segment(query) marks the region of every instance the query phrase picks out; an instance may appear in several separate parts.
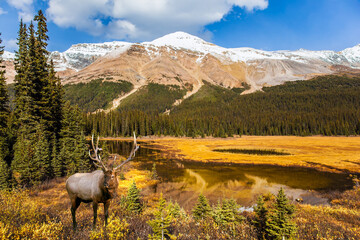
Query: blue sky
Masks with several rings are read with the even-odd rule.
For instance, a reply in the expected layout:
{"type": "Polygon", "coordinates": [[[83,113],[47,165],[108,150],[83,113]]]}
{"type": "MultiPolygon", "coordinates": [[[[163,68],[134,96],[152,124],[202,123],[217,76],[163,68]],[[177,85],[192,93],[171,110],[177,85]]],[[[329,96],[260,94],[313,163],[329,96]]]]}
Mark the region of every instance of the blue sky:
{"type": "Polygon", "coordinates": [[[313,50],[333,50],[338,51],[360,44],[360,0],[180,0],[33,0],[0,0],[0,30],[6,49],[10,51],[16,49],[16,40],[19,22],[19,18],[23,18],[25,22],[29,22],[37,10],[41,9],[45,12],[48,19],[49,37],[49,50],[64,51],[73,44],[88,42],[100,42],[117,40],[135,42],[149,41],[175,31],[184,31],[223,47],[250,47],[266,50],[295,50],[301,48],[313,50]]]}

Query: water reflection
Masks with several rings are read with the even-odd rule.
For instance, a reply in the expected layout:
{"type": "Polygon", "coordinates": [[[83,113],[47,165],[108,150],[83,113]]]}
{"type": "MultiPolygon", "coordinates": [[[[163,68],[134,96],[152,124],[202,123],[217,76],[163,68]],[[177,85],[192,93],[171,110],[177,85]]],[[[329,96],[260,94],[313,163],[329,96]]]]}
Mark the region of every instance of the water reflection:
{"type": "MultiPolygon", "coordinates": [[[[154,191],[163,193],[165,197],[178,201],[185,208],[190,210],[197,198],[199,193],[204,193],[212,203],[216,203],[219,198],[234,198],[241,204],[245,206],[250,206],[254,204],[256,198],[259,194],[270,193],[276,194],[281,187],[283,187],[287,195],[294,199],[298,198],[302,198],[305,203],[316,204],[327,204],[327,199],[321,196],[320,192],[337,190],[341,191],[352,187],[352,181],[345,175],[321,172],[311,169],[262,166],[226,165],[219,165],[189,162],[180,162],[175,159],[171,159],[165,158],[161,152],[150,142],[139,142],[141,147],[134,161],[138,162],[141,169],[151,170],[153,163],[157,163],[157,171],[162,180],[153,190],[154,191]]],[[[130,141],[108,141],[107,145],[110,152],[126,156],[130,153],[133,143],[130,141]]]]}

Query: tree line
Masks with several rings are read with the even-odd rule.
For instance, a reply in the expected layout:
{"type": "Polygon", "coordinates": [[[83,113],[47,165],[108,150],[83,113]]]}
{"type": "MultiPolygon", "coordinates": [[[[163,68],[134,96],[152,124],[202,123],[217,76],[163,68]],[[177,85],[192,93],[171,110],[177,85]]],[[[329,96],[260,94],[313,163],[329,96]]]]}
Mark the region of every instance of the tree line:
{"type": "MultiPolygon", "coordinates": [[[[14,91],[14,109],[10,111],[8,95],[5,82],[4,69],[0,73],[0,188],[11,188],[17,186],[30,186],[57,176],[62,176],[81,171],[88,171],[91,165],[86,155],[87,151],[85,136],[82,131],[84,124],[81,109],[63,100],[64,92],[59,78],[56,76],[53,63],[48,61],[49,52],[47,50],[48,32],[46,18],[40,10],[28,27],[21,20],[17,39],[18,49],[15,54],[15,67],[16,73],[14,91]]],[[[4,50],[3,45],[0,49],[0,61],[4,50]]]]}
{"type": "Polygon", "coordinates": [[[360,135],[360,77],[352,78],[345,76],[325,76],[306,81],[298,81],[274,87],[264,88],[264,92],[258,92],[246,95],[240,95],[231,90],[205,83],[200,91],[184,101],[180,105],[173,108],[169,115],[158,112],[149,111],[142,109],[120,109],[107,114],[101,113],[86,115],[86,133],[93,131],[98,132],[102,136],[130,136],[133,131],[142,136],[153,135],[163,135],[197,137],[213,136],[218,137],[227,137],[237,135],[296,135],[300,136],[317,135],[331,136],[336,135],[360,135]]]}

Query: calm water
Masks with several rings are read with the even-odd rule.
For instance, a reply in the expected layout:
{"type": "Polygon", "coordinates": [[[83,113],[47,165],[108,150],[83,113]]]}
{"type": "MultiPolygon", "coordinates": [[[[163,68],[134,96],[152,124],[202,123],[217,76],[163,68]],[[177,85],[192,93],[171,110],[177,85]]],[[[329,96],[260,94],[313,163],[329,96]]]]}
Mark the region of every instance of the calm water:
{"type": "MultiPolygon", "coordinates": [[[[245,206],[251,206],[255,201],[259,194],[270,193],[276,194],[282,186],[287,194],[291,199],[302,198],[305,203],[316,204],[327,204],[328,200],[324,197],[323,193],[334,191],[342,191],[352,187],[352,182],[347,175],[321,172],[315,170],[302,168],[293,168],[262,166],[221,165],[187,162],[182,162],[176,159],[165,158],[163,153],[150,143],[140,142],[141,146],[134,161],[137,162],[137,168],[151,170],[154,162],[156,165],[157,171],[162,181],[151,190],[146,190],[144,194],[150,191],[163,193],[164,197],[178,201],[180,205],[186,208],[191,208],[197,199],[199,193],[203,193],[211,202],[216,203],[219,198],[234,198],[241,204],[245,206]]],[[[132,146],[132,141],[108,141],[107,145],[110,152],[119,154],[123,156],[128,156],[132,146]]]]}

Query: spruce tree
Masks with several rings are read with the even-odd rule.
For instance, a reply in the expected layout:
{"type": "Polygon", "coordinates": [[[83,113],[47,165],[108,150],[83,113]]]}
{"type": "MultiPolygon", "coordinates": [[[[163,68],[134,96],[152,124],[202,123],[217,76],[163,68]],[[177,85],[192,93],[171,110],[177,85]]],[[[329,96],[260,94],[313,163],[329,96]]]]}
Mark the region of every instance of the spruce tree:
{"type": "Polygon", "coordinates": [[[27,63],[26,64],[27,56],[27,38],[28,38],[26,25],[21,20],[17,39],[18,51],[15,52],[15,69],[17,74],[15,76],[15,113],[19,119],[21,113],[24,111],[26,103],[26,96],[28,96],[27,87],[28,87],[26,83],[25,74],[27,63]]]}
{"type": "MultiPolygon", "coordinates": [[[[9,147],[7,143],[7,127],[9,116],[10,111],[8,105],[8,97],[5,79],[5,72],[4,67],[2,64],[2,56],[4,52],[4,46],[1,46],[2,40],[0,37],[0,188],[10,188],[12,184],[11,183],[12,176],[10,167],[6,160],[9,154],[9,147]]],[[[0,35],[1,37],[1,32],[0,35]]]]}
{"type": "Polygon", "coordinates": [[[278,240],[285,239],[289,239],[295,233],[296,229],[296,225],[292,220],[295,210],[295,206],[289,203],[289,201],[285,194],[283,189],[281,188],[279,191],[275,202],[273,211],[270,212],[268,222],[267,220],[266,225],[267,239],[274,239],[278,240]]]}
{"type": "MultiPolygon", "coordinates": [[[[7,90],[5,78],[5,66],[3,66],[2,61],[2,56],[4,52],[4,46],[1,45],[2,41],[0,37],[0,136],[4,136],[6,132],[8,119],[9,117],[10,110],[9,109],[8,95],[7,90]]],[[[1,36],[1,32],[0,35],[1,36]]]]}
{"type": "Polygon", "coordinates": [[[59,139],[60,135],[59,136],[61,129],[61,121],[62,117],[63,99],[64,91],[59,77],[56,76],[56,73],[54,69],[54,65],[52,60],[51,59],[49,73],[48,79],[49,77],[49,88],[50,100],[48,103],[48,108],[50,109],[51,117],[49,121],[50,126],[53,130],[54,133],[56,137],[56,139],[59,139]]]}
{"type": "Polygon", "coordinates": [[[139,213],[142,211],[142,207],[143,207],[141,202],[139,192],[140,194],[140,192],[136,185],[135,181],[133,181],[128,190],[128,192],[126,198],[126,209],[132,212],[139,213]]]}
{"type": "Polygon", "coordinates": [[[49,53],[46,49],[47,45],[47,42],[49,38],[47,34],[48,30],[47,28],[46,19],[41,10],[39,10],[37,15],[33,18],[37,23],[37,30],[35,34],[36,39],[35,41],[34,48],[35,52],[34,59],[32,59],[36,61],[35,73],[37,74],[33,80],[35,92],[34,99],[36,106],[36,115],[45,120],[46,130],[52,132],[51,117],[52,119],[50,106],[51,102],[51,91],[49,79],[49,68],[47,60],[49,53]]]}
{"type": "Polygon", "coordinates": [[[86,144],[86,140],[85,136],[82,131],[80,134],[80,136],[77,136],[77,138],[75,142],[75,145],[74,158],[76,162],[76,167],[78,172],[89,172],[92,166],[90,160],[88,153],[88,148],[86,144]]]}
{"type": "Polygon", "coordinates": [[[255,215],[254,224],[256,228],[258,237],[258,239],[265,239],[266,235],[266,224],[268,220],[268,210],[265,204],[263,196],[261,196],[263,195],[259,196],[257,200],[256,205],[254,208],[255,215]]]}
{"type": "Polygon", "coordinates": [[[149,221],[148,222],[152,229],[153,234],[148,236],[148,239],[152,240],[156,240],[160,239],[162,240],[171,238],[172,236],[169,232],[168,228],[170,227],[171,221],[171,216],[168,212],[166,208],[166,202],[161,193],[161,196],[159,200],[159,204],[155,213],[154,214],[154,219],[149,221]]]}
{"type": "Polygon", "coordinates": [[[66,175],[70,175],[76,172],[80,171],[84,172],[90,170],[91,166],[87,153],[86,141],[85,137],[82,132],[83,125],[82,122],[83,122],[82,115],[80,110],[77,106],[73,106],[68,102],[66,102],[63,109],[63,117],[61,123],[62,129],[61,127],[59,146],[60,144],[60,152],[59,156],[53,164],[54,169],[58,169],[58,173],[61,172],[66,175]]]}
{"type": "Polygon", "coordinates": [[[63,167],[60,161],[60,154],[59,149],[58,142],[54,134],[52,139],[51,146],[52,149],[51,154],[51,164],[52,172],[55,177],[60,177],[62,176],[64,172],[63,167]]]}
{"type": "Polygon", "coordinates": [[[50,154],[49,156],[50,150],[50,146],[45,134],[45,128],[44,124],[40,123],[39,122],[36,126],[36,131],[34,134],[33,142],[34,150],[34,158],[32,159],[32,163],[30,167],[32,169],[32,184],[37,184],[51,176],[51,171],[50,154]]]}
{"type": "Polygon", "coordinates": [[[14,159],[11,164],[12,164],[12,168],[14,172],[14,176],[19,184],[23,186],[29,186],[32,181],[32,168],[30,168],[34,154],[32,143],[28,137],[27,133],[21,132],[18,136],[16,142],[14,146],[14,159]]]}
{"type": "Polygon", "coordinates": [[[206,197],[202,194],[200,194],[198,198],[197,203],[194,208],[193,210],[193,214],[194,218],[198,220],[203,219],[209,216],[210,216],[212,210],[210,206],[206,197]]]}

